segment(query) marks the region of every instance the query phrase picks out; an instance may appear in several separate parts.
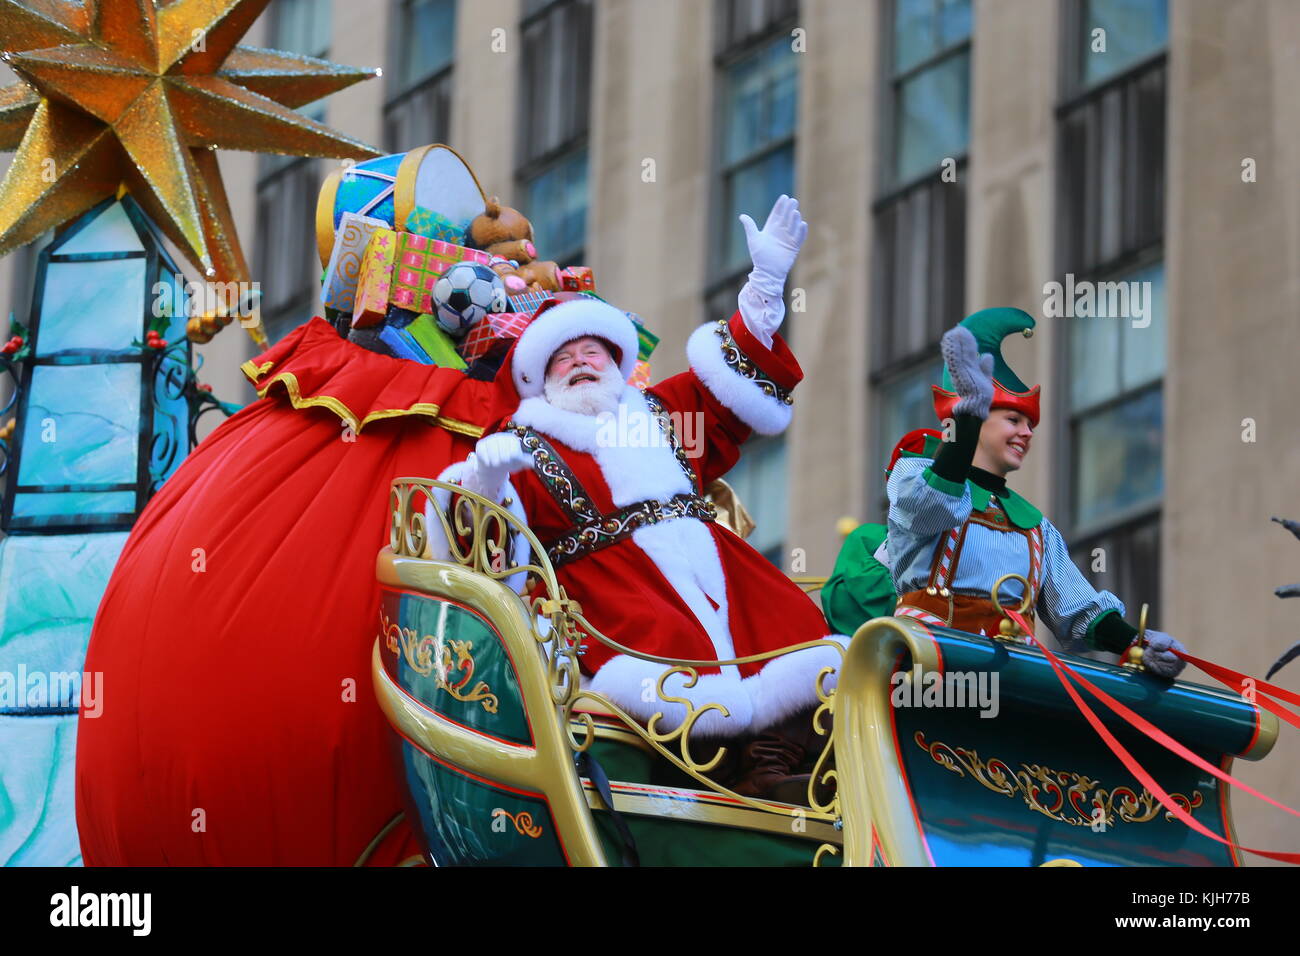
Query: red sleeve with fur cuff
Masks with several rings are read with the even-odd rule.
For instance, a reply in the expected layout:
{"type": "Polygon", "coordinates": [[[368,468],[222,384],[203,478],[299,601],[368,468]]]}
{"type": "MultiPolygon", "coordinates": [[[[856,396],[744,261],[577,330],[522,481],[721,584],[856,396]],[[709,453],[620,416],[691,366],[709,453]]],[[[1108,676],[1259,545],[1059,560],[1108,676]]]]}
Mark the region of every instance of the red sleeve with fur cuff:
{"type": "Polygon", "coordinates": [[[764,346],[745,325],[738,311],[729,322],[721,320],[700,327],[691,335],[687,345],[687,354],[692,373],[714,398],[753,431],[768,435],[779,434],[789,425],[793,412],[790,391],[802,378],[802,371],[784,341],[776,337],[771,348],[764,346]]]}

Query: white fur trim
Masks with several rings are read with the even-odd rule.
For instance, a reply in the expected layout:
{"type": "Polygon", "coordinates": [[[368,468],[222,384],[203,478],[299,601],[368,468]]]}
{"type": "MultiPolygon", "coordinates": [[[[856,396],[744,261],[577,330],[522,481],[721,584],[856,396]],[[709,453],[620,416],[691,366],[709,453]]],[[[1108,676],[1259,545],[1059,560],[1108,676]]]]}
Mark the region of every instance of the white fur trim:
{"type": "Polygon", "coordinates": [[[713,325],[709,323],[696,329],[688,339],[687,354],[692,371],[716,398],[756,432],[766,435],[778,434],[787,428],[792,418],[793,408],[774,396],[767,396],[756,383],[745,378],[726,365],[713,325]]]}
{"type": "MultiPolygon", "coordinates": [[[[842,655],[830,647],[816,647],[768,660],[760,672],[743,682],[753,701],[753,729],[757,732],[778,723],[792,715],[817,704],[816,683],[817,676],[823,668],[829,667],[835,670],[824,679],[823,685],[827,690],[835,688],[843,659],[842,655]]],[[[826,635],[824,639],[833,641],[847,648],[850,639],[843,635],[826,635]]]]}
{"type": "Polygon", "coordinates": [[[563,302],[544,311],[525,328],[514,347],[511,367],[513,382],[522,399],[542,395],[546,368],[553,353],[565,343],[584,336],[595,336],[605,339],[617,347],[621,354],[619,367],[625,381],[634,373],[638,355],[638,335],[634,324],[623,311],[597,299],[585,297],[563,302]]]}
{"type": "MultiPolygon", "coordinates": [[[[607,697],[644,723],[656,712],[663,713],[655,728],[662,733],[679,727],[687,714],[683,704],[668,703],[660,699],[656,690],[658,679],[670,666],[617,654],[604,664],[590,681],[590,689],[607,697]]],[[[726,718],[716,709],[702,714],[691,730],[692,739],[740,736],[750,729],[753,715],[751,698],[734,672],[700,675],[693,686],[685,688],[686,674],[675,673],[664,681],[665,696],[684,698],[697,708],[709,703],[721,704],[729,712],[726,718]]]]}
{"type": "MultiPolygon", "coordinates": [[[[433,560],[446,561],[450,559],[449,543],[440,520],[433,512],[433,505],[430,501],[425,508],[425,520],[427,532],[427,542],[424,556],[433,560]]],[[[436,479],[448,483],[461,484],[469,490],[479,493],[470,480],[474,471],[473,461],[467,460],[451,464],[436,479]]],[[[531,558],[531,550],[526,536],[520,531],[513,536],[513,560],[517,566],[528,564],[531,558]]],[[[501,498],[509,498],[511,503],[506,509],[522,522],[527,525],[527,517],[522,507],[518,493],[512,484],[507,479],[501,498]]],[[[527,573],[521,571],[504,579],[504,584],[521,595],[527,582],[527,573]]],[[[450,502],[450,493],[443,489],[434,489],[434,498],[445,514],[450,502]]]]}
{"type": "MultiPolygon", "coordinates": [[[[664,501],[693,490],[639,390],[628,386],[622,397],[617,414],[593,416],[559,410],[541,398],[524,399],[513,418],[516,423],[528,425],[576,450],[594,456],[615,505],[620,507],[652,499],[664,501]]],[[[718,660],[735,657],[729,629],[725,577],[713,535],[703,523],[693,518],[679,518],[636,530],[631,539],[649,557],[692,612],[710,638],[718,660]],[[708,598],[719,605],[715,610],[708,598]]]]}

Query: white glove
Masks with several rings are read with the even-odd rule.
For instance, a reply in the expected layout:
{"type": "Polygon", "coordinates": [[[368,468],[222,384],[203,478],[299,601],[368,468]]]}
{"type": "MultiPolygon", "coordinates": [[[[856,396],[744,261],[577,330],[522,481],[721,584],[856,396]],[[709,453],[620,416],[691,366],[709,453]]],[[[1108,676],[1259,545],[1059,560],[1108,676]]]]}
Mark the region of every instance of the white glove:
{"type": "Polygon", "coordinates": [[[988,416],[993,396],[993,371],[994,359],[991,354],[980,354],[975,336],[964,326],[956,326],[944,334],[941,340],[941,353],[959,399],[954,408],[954,414],[969,413],[985,420],[988,416]]]}
{"type": "Polygon", "coordinates": [[[1146,642],[1142,658],[1143,664],[1148,671],[1159,676],[1172,679],[1182,671],[1187,663],[1171,652],[1174,650],[1186,652],[1186,648],[1176,639],[1163,632],[1148,629],[1145,634],[1146,642]]]}
{"type": "Polygon", "coordinates": [[[473,462],[474,480],[470,489],[496,501],[500,501],[509,475],[514,472],[532,467],[533,456],[524,449],[518,436],[509,432],[500,432],[480,439],[469,459],[473,462]]]}
{"type": "Polygon", "coordinates": [[[758,230],[753,220],[747,214],[741,214],[739,218],[745,230],[747,243],[753,267],[748,280],[764,293],[779,297],[782,293],[787,275],[792,267],[809,228],[800,215],[797,200],[782,194],[775,203],[762,230],[758,230]]]}

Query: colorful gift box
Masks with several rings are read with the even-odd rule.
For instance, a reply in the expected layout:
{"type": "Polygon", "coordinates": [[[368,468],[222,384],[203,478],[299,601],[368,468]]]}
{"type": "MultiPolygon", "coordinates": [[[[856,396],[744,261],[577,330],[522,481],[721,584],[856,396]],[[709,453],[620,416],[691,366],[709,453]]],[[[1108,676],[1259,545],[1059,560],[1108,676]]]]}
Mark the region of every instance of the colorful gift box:
{"type": "Polygon", "coordinates": [[[498,351],[504,351],[522,332],[532,320],[532,313],[504,313],[489,313],[468,332],[458,348],[459,354],[468,361],[473,361],[498,351]]]}
{"type": "Polygon", "coordinates": [[[337,231],[332,252],[323,278],[322,301],[324,307],[351,314],[354,307],[356,290],[363,260],[368,243],[377,230],[387,228],[387,223],[382,220],[349,212],[343,212],[337,231]]]}
{"type": "Polygon", "coordinates": [[[650,367],[648,362],[641,360],[636,363],[633,373],[629,380],[630,384],[642,390],[646,389],[650,384],[650,367]]]}
{"type": "Polygon", "coordinates": [[[647,361],[659,342],[659,337],[650,332],[642,323],[639,316],[632,313],[627,313],[635,325],[638,337],[638,359],[643,363],[647,361]]]}
{"type": "Polygon", "coordinates": [[[436,240],[457,244],[463,243],[466,229],[449,218],[422,206],[417,205],[408,215],[404,227],[405,231],[436,240]]]}
{"type": "Polygon", "coordinates": [[[352,327],[359,328],[376,325],[382,322],[388,310],[390,290],[399,234],[390,229],[376,229],[367,244],[358,276],[352,315],[352,327]]]}
{"type": "Polygon", "coordinates": [[[573,291],[577,292],[590,291],[595,292],[594,276],[590,267],[580,266],[573,266],[557,270],[562,291],[573,291]]]}
{"type": "Polygon", "coordinates": [[[432,315],[421,314],[401,331],[415,341],[434,364],[443,367],[462,369],[467,367],[463,358],[458,354],[455,341],[439,326],[432,315]]]}
{"type": "Polygon", "coordinates": [[[485,252],[407,232],[398,233],[398,247],[393,271],[390,301],[394,304],[421,314],[433,313],[432,290],[436,280],[452,266],[460,262],[473,262],[487,265],[491,257],[485,252]]]}
{"type": "Polygon", "coordinates": [[[509,309],[511,312],[532,314],[544,302],[550,297],[552,293],[542,292],[528,292],[507,296],[509,309]]]}

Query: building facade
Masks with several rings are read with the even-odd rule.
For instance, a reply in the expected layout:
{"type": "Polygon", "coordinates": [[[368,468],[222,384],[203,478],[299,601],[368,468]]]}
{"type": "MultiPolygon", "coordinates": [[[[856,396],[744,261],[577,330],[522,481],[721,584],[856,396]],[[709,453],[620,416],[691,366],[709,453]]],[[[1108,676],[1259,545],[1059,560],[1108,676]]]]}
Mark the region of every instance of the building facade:
{"type": "MultiPolygon", "coordinates": [[[[533,218],[541,257],[591,265],[601,293],[642,316],[662,340],[652,362],[657,376],[684,369],[684,341],[697,324],[730,311],[747,266],[739,211],[761,218],[779,192],[795,194],[812,229],[790,284],[786,333],[808,376],[797,392],[794,424],[783,438],[753,442],[733,481],[758,521],[755,544],[788,571],[827,574],[836,558],[839,519],[882,520],[883,463],[902,432],[933,423],[928,386],[939,377],[938,337],[970,310],[1016,305],[1038,318],[1037,335],[1007,344],[1007,359],[1028,383],[1043,383],[1043,416],[1026,466],[1012,484],[1055,520],[1094,583],[1120,594],[1134,622],[1141,602],[1152,605],[1151,622],[1205,656],[1256,675],[1298,636],[1300,610],[1271,592],[1300,578],[1300,546],[1269,517],[1300,517],[1300,449],[1292,389],[1300,341],[1300,151],[1300,6],[1286,0],[535,0],[275,0],[245,42],[301,50],[357,66],[384,66],[384,77],[349,88],[312,108],[332,127],[393,152],[443,140],[466,156],[485,188],[533,218]],[[1047,284],[1135,282],[1145,305],[1118,317],[1049,315],[1047,284]]],[[[273,340],[319,309],[313,216],[316,189],[333,162],[224,154],[220,160],[273,340]]],[[[230,401],[254,398],[237,370],[254,348],[235,325],[206,347],[203,379],[230,401]]],[[[1286,735],[1263,765],[1238,764],[1242,778],[1293,805],[1300,802],[1299,744],[1286,735]]],[[[1240,838],[1248,845],[1300,849],[1296,821],[1244,796],[1235,803],[1240,838]]],[[[32,258],[17,253],[0,265],[0,307],[24,315],[32,258]]]]}

